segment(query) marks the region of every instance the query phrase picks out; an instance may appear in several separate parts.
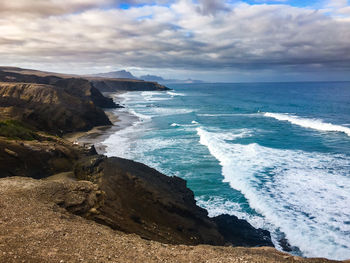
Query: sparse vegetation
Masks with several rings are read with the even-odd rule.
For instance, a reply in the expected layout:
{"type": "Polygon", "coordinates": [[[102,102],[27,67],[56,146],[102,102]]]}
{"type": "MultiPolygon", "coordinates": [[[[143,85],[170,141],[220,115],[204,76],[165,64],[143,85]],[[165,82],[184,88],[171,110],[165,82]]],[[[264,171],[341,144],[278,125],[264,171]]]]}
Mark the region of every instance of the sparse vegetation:
{"type": "Polygon", "coordinates": [[[33,140],[40,139],[40,136],[34,131],[19,121],[13,120],[0,120],[0,136],[7,137],[5,138],[16,140],[33,140]]]}

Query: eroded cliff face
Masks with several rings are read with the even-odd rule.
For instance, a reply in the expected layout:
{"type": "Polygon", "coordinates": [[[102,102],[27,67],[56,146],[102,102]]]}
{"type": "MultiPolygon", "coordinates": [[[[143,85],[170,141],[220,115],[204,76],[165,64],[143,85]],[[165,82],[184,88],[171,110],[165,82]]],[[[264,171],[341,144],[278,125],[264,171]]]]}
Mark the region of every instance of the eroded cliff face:
{"type": "MultiPolygon", "coordinates": [[[[0,119],[14,119],[22,121],[37,129],[59,135],[70,132],[89,130],[95,126],[112,125],[105,113],[86,97],[77,96],[72,92],[68,92],[64,89],[52,85],[42,84],[16,83],[10,83],[0,83],[0,119]]],[[[77,93],[82,91],[82,89],[77,89],[77,93]]]]}
{"type": "Polygon", "coordinates": [[[181,244],[224,244],[224,239],[218,232],[215,224],[212,223],[207,216],[207,211],[197,206],[192,191],[186,187],[186,182],[178,177],[168,177],[142,164],[128,160],[119,158],[106,158],[102,156],[94,156],[80,161],[75,168],[75,173],[77,178],[85,180],[90,180],[97,183],[101,189],[106,193],[106,200],[95,220],[116,229],[129,233],[136,233],[144,238],[168,243],[181,244]]]}
{"type": "Polygon", "coordinates": [[[156,82],[151,82],[139,80],[118,79],[96,78],[88,78],[93,84],[96,88],[103,92],[129,91],[164,91],[169,90],[168,88],[156,82]]]}
{"type": "Polygon", "coordinates": [[[38,179],[45,178],[54,174],[72,171],[76,161],[85,156],[97,153],[92,149],[90,150],[70,143],[57,137],[41,134],[43,135],[36,135],[37,139],[32,140],[9,139],[4,137],[0,137],[0,178],[3,177],[17,176],[30,177],[38,179]]]}
{"type": "MultiPolygon", "coordinates": [[[[206,210],[197,206],[193,192],[186,187],[186,181],[177,177],[168,177],[143,164],[120,158],[108,158],[101,155],[97,155],[93,148],[89,150],[83,147],[77,146],[59,138],[38,133],[35,140],[16,140],[0,137],[0,178],[16,176],[43,179],[52,176],[60,178],[63,183],[67,178],[59,175],[69,175],[69,180],[91,181],[103,194],[103,202],[88,218],[117,230],[129,233],[135,233],[146,239],[167,243],[194,245],[200,244],[254,246],[273,246],[268,232],[260,229],[256,229],[244,221],[245,225],[234,217],[228,216],[225,222],[218,225],[214,219],[208,217],[206,210]]],[[[78,210],[71,210],[70,212],[87,217],[78,210]]]]}
{"type": "Polygon", "coordinates": [[[106,200],[94,219],[115,229],[130,233],[135,233],[144,238],[172,244],[186,244],[190,245],[203,244],[221,245],[230,244],[242,246],[273,246],[269,232],[261,229],[256,229],[248,223],[233,216],[225,216],[226,221],[218,220],[219,226],[214,219],[209,218],[206,210],[196,205],[193,192],[186,185],[186,181],[178,177],[171,177],[164,175],[153,169],[140,163],[120,158],[109,158],[98,155],[84,158],[77,162],[74,171],[76,178],[96,183],[106,194],[106,200]]]}

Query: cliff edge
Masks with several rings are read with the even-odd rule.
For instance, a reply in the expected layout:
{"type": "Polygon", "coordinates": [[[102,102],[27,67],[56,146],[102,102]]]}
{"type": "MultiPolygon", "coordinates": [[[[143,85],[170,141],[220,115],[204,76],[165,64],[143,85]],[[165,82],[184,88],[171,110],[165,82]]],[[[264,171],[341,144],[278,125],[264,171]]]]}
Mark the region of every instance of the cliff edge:
{"type": "Polygon", "coordinates": [[[73,262],[196,262],[234,262],[238,263],[249,262],[253,263],[298,262],[336,262],[324,259],[306,259],[279,252],[273,248],[216,247],[205,245],[192,246],[163,244],[155,241],[145,240],[134,234],[130,235],[120,232],[77,215],[72,214],[72,212],[89,217],[101,206],[103,195],[96,185],[88,181],[46,180],[37,180],[20,177],[0,178],[0,263],[25,262],[29,263],[46,262],[54,263],[73,262]]]}

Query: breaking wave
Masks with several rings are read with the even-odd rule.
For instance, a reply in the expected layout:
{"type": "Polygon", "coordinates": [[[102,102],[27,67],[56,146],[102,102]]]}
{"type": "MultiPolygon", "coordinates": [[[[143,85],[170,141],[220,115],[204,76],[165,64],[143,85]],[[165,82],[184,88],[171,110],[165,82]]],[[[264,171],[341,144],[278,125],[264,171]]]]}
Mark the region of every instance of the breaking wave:
{"type": "Polygon", "coordinates": [[[321,131],[336,132],[342,132],[350,136],[350,128],[339,125],[335,125],[330,123],[323,122],[323,121],[319,119],[303,118],[293,115],[277,113],[273,113],[267,112],[263,114],[266,118],[267,117],[273,118],[282,121],[287,121],[293,124],[306,128],[308,128],[321,131]]]}

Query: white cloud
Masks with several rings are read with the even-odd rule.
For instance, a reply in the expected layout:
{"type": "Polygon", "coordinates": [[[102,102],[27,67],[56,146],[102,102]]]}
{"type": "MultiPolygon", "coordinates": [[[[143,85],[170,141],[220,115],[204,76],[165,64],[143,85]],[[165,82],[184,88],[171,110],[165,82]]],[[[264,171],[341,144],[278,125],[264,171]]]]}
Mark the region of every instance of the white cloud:
{"type": "Polygon", "coordinates": [[[74,12],[82,10],[89,8],[98,7],[115,3],[115,0],[98,0],[100,1],[92,0],[13,0],[9,1],[0,1],[0,13],[5,13],[8,15],[27,14],[33,16],[44,15],[42,16],[53,15],[57,15],[74,12]]]}
{"type": "Polygon", "coordinates": [[[327,4],[328,7],[339,8],[346,7],[348,4],[348,0],[329,0],[329,2],[327,4]]]}
{"type": "Polygon", "coordinates": [[[24,10],[29,4],[21,5],[24,1],[14,0],[12,6],[7,5],[0,19],[0,58],[3,64],[11,64],[47,67],[47,65],[61,71],[96,71],[111,65],[118,67],[157,68],[203,71],[214,70],[220,68],[231,70],[292,70],[296,71],[315,70],[314,65],[319,65],[318,69],[337,70],[350,70],[350,20],[334,18],[311,9],[298,8],[285,5],[251,5],[243,3],[229,4],[216,0],[212,6],[208,1],[194,2],[190,0],[179,0],[168,6],[146,5],[125,10],[115,8],[101,9],[100,4],[111,5],[109,0],[99,1],[97,6],[93,0],[65,1],[67,5],[63,6],[58,0],[42,1],[35,2],[40,6],[31,6],[41,15],[31,16],[14,16],[12,10],[24,10]],[[46,16],[51,12],[46,12],[47,8],[39,9],[44,2],[57,7],[54,15],[46,16]]]}

